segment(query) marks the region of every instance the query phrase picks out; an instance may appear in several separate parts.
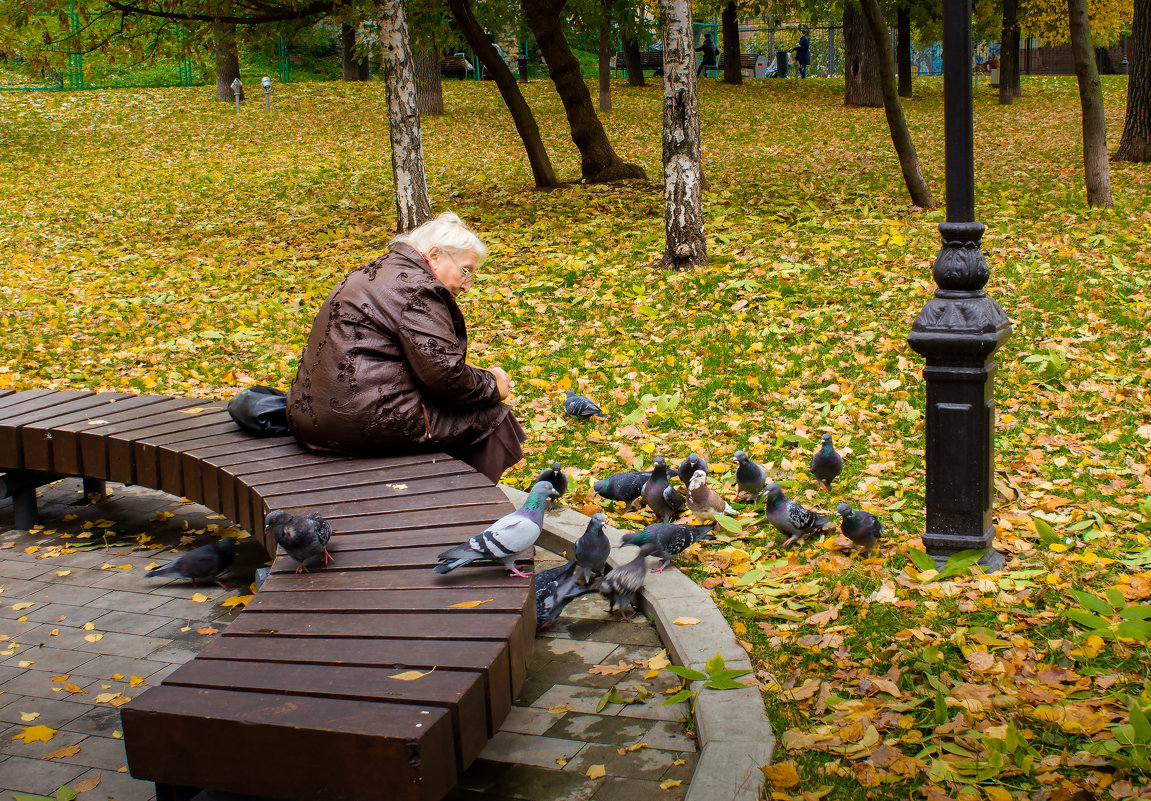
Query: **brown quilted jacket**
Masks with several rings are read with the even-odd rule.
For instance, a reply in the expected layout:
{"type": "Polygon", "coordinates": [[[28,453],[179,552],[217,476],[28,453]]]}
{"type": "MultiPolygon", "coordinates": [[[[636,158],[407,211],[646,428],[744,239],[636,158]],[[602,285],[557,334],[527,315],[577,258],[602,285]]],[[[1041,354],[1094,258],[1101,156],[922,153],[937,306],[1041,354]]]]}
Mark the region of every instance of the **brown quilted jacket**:
{"type": "Polygon", "coordinates": [[[464,318],[451,292],[435,278],[422,256],[413,247],[399,242],[391,251],[348,275],[329,295],[317,314],[288,397],[288,425],[299,442],[314,450],[377,455],[471,445],[491,434],[510,410],[500,400],[494,376],[466,363],[467,338],[464,318]]]}

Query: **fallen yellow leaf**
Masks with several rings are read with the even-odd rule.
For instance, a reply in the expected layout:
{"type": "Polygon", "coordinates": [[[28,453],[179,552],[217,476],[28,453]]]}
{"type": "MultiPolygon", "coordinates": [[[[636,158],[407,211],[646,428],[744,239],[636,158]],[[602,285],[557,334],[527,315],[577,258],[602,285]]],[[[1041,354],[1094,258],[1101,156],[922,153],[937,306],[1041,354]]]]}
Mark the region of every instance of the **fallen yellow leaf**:
{"type": "Polygon", "coordinates": [[[772,782],[773,786],[780,789],[786,789],[796,786],[799,782],[799,777],[794,763],[789,761],[761,767],[761,769],[768,781],[772,782]]]}
{"type": "Polygon", "coordinates": [[[57,749],[57,750],[39,757],[42,760],[47,760],[67,757],[72,756],[79,752],[82,748],[78,745],[72,745],[57,749]]]}
{"type": "Polygon", "coordinates": [[[485,603],[493,601],[495,599],[484,599],[486,600],[467,601],[451,604],[448,608],[457,608],[468,609],[477,607],[485,603]]]}
{"type": "Polygon", "coordinates": [[[14,604],[11,608],[15,611],[20,611],[34,606],[34,602],[22,602],[14,604]]]}
{"type": "Polygon", "coordinates": [[[196,633],[203,635],[213,635],[218,633],[218,629],[209,626],[197,629],[196,628],[196,633]]]}
{"type": "Polygon", "coordinates": [[[85,692],[80,686],[74,683],[70,682],[66,682],[62,688],[70,693],[77,694],[85,692]]]}
{"type": "Polygon", "coordinates": [[[389,676],[387,677],[389,678],[406,681],[410,681],[418,679],[429,674],[435,670],[434,666],[431,670],[424,672],[414,671],[408,671],[389,676]]]}
{"type": "Polygon", "coordinates": [[[83,624],[81,628],[86,631],[92,631],[95,627],[94,622],[88,622],[83,624]]]}
{"type": "Polygon", "coordinates": [[[230,597],[224,600],[221,605],[226,608],[234,607],[240,605],[245,605],[254,598],[254,594],[249,594],[247,595],[239,595],[230,597]]]}
{"type": "Polygon", "coordinates": [[[660,782],[659,786],[661,790],[666,790],[674,788],[679,786],[682,784],[682,780],[672,780],[671,779],[660,782]]]}
{"type": "Polygon", "coordinates": [[[101,640],[104,635],[98,632],[93,632],[85,635],[84,639],[89,642],[97,642],[101,640]]]}
{"type": "Polygon", "coordinates": [[[135,687],[142,685],[146,683],[144,679],[140,676],[132,675],[130,678],[130,686],[135,687]]]}
{"type": "Polygon", "coordinates": [[[606,774],[605,766],[601,763],[596,765],[592,765],[586,772],[586,776],[592,780],[604,777],[606,774]]]}
{"type": "Polygon", "coordinates": [[[32,722],[40,716],[40,713],[36,712],[21,712],[20,715],[22,722],[32,722]]]}
{"type": "Polygon", "coordinates": [[[192,596],[191,600],[197,603],[203,603],[209,600],[207,596],[201,593],[197,592],[192,596]]]}
{"type": "Polygon", "coordinates": [[[43,725],[37,725],[26,728],[20,733],[12,737],[13,740],[22,739],[26,745],[36,741],[47,742],[53,738],[57,730],[48,727],[43,725]]]}
{"type": "Polygon", "coordinates": [[[701,622],[699,619],[691,617],[679,617],[673,621],[673,624],[685,626],[692,625],[696,625],[701,622]]]}
{"type": "Polygon", "coordinates": [[[65,577],[71,574],[71,570],[59,570],[61,571],[56,571],[55,575],[58,577],[65,577]]]}
{"type": "Polygon", "coordinates": [[[180,413],[189,414],[194,414],[203,412],[205,408],[199,407],[195,407],[197,408],[192,408],[188,409],[180,410],[180,413]]]}
{"type": "Polygon", "coordinates": [[[96,774],[87,778],[77,781],[72,785],[73,789],[77,794],[89,791],[95,788],[100,784],[101,778],[101,774],[96,774]]]}
{"type": "Polygon", "coordinates": [[[70,678],[70,674],[62,674],[50,677],[50,681],[66,681],[70,678]]]}
{"type": "Polygon", "coordinates": [[[1013,797],[1009,791],[1001,787],[982,787],[988,801],[1012,801],[1013,797]]]}
{"type": "Polygon", "coordinates": [[[35,664],[35,660],[22,660],[18,662],[18,667],[23,668],[27,668],[35,664]]]}
{"type": "Polygon", "coordinates": [[[571,706],[565,703],[566,704],[561,704],[555,705],[546,710],[548,714],[564,714],[574,710],[571,706]]]}

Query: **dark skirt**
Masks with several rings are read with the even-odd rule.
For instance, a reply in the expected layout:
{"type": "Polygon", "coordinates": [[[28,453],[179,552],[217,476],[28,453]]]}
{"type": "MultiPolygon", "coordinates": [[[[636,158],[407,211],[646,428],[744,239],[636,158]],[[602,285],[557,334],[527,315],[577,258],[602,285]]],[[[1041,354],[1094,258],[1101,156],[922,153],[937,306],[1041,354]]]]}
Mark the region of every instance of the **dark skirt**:
{"type": "Polygon", "coordinates": [[[445,448],[448,454],[464,462],[497,483],[507,469],[519,462],[524,456],[521,444],[529,438],[513,414],[509,411],[499,425],[486,437],[471,445],[459,448],[445,448]]]}

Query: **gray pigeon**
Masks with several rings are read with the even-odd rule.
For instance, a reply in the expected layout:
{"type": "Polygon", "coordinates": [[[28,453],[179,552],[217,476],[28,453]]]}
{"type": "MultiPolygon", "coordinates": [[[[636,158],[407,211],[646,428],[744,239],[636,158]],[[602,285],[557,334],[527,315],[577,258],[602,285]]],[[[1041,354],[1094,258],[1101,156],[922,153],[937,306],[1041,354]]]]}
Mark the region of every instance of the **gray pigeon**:
{"type": "Polygon", "coordinates": [[[713,489],[708,486],[706,482],[707,474],[702,470],[697,470],[693,475],[688,485],[689,489],[687,500],[688,506],[700,521],[706,523],[714,522],[716,514],[734,515],[737,511],[732,507],[713,489]]]}
{"type": "Polygon", "coordinates": [[[562,470],[560,462],[553,462],[551,466],[541,471],[536,480],[537,483],[541,481],[547,481],[552,484],[559,496],[565,495],[568,488],[568,477],[562,470]]]}
{"type": "Polygon", "coordinates": [[[689,456],[680,463],[678,467],[678,475],[682,483],[687,486],[696,470],[702,470],[706,473],[710,470],[707,461],[696,452],[692,452],[689,456]]]}
{"type": "Polygon", "coordinates": [[[554,621],[570,601],[595,591],[589,587],[577,585],[575,575],[577,563],[574,559],[564,565],[536,574],[535,589],[537,620],[537,631],[544,628],[554,621]]]}
{"type": "Polygon", "coordinates": [[[590,519],[585,531],[577,540],[574,547],[575,559],[579,566],[582,578],[585,583],[595,576],[604,574],[608,557],[610,553],[611,545],[603,530],[606,519],[605,514],[597,512],[590,519]]]}
{"type": "Polygon", "coordinates": [[[633,472],[616,473],[595,482],[593,488],[595,492],[606,499],[630,503],[640,497],[644,486],[651,476],[651,472],[633,472]]]}
{"type": "Polygon", "coordinates": [[[853,510],[849,503],[839,503],[836,513],[842,518],[841,529],[842,534],[858,546],[864,548],[864,557],[869,558],[874,547],[882,537],[883,527],[881,522],[873,515],[863,510],[853,510]]]}
{"type": "Polygon", "coordinates": [[[588,587],[599,592],[609,600],[609,614],[618,606],[621,618],[625,622],[630,620],[625,611],[633,602],[636,593],[642,588],[646,575],[646,557],[654,553],[656,547],[653,542],[642,546],[635,559],[610,571],[605,576],[595,579],[588,587]]]}
{"type": "Polygon", "coordinates": [[[148,571],[145,577],[168,577],[189,579],[194,583],[211,580],[227,590],[228,586],[219,580],[218,576],[231,564],[235,555],[235,538],[225,537],[218,541],[198,547],[178,557],[167,564],[148,571]]]}
{"type": "Polygon", "coordinates": [[[651,476],[645,484],[641,494],[645,502],[657,517],[661,518],[664,523],[669,522],[674,512],[673,508],[664,494],[669,485],[667,474],[666,462],[663,457],[656,457],[653,464],[653,468],[651,476]]]}
{"type": "Polygon", "coordinates": [[[732,460],[738,465],[735,475],[736,482],[741,492],[749,495],[752,500],[757,500],[762,493],[767,482],[767,473],[763,467],[751,459],[745,451],[737,449],[732,460]]]}
{"type": "Polygon", "coordinates": [[[534,545],[541,532],[546,503],[549,498],[557,498],[558,494],[549,481],[535,483],[523,506],[499,519],[464,543],[439,555],[439,563],[432,570],[438,574],[445,574],[477,560],[500,561],[515,576],[526,578],[533,574],[520,571],[515,564],[515,560],[534,545]]]}
{"type": "Polygon", "coordinates": [[[825,528],[830,521],[827,517],[815,514],[798,503],[786,498],[780,485],[773,482],[767,486],[766,518],[781,533],[789,537],[782,545],[787,546],[798,540],[802,542],[806,537],[825,528]]]}
{"type": "Polygon", "coordinates": [[[832,435],[824,432],[821,439],[820,447],[812,457],[811,466],[811,473],[823,488],[829,491],[833,480],[841,473],[843,465],[842,458],[834,449],[832,435]]]}
{"type": "Polygon", "coordinates": [[[331,525],[317,512],[304,516],[296,516],[282,510],[274,510],[268,514],[265,523],[266,529],[271,531],[277,543],[284,549],[286,553],[298,562],[296,573],[306,572],[308,568],[318,564],[326,565],[332,558],[326,547],[332,535],[331,525]]]}
{"type": "Polygon", "coordinates": [[[576,393],[570,389],[566,391],[566,397],[563,405],[565,412],[571,416],[585,419],[595,416],[605,418],[608,416],[595,403],[585,396],[576,393]]]}
{"type": "Polygon", "coordinates": [[[701,525],[693,525],[669,523],[655,523],[638,532],[628,532],[622,538],[623,544],[643,547],[650,544],[654,546],[653,555],[664,561],[651,572],[662,572],[674,558],[697,542],[714,539],[714,523],[701,525]]]}
{"type": "Polygon", "coordinates": [[[677,489],[670,485],[663,490],[663,498],[671,510],[671,518],[677,518],[687,509],[687,501],[685,497],[681,495],[677,489]]]}

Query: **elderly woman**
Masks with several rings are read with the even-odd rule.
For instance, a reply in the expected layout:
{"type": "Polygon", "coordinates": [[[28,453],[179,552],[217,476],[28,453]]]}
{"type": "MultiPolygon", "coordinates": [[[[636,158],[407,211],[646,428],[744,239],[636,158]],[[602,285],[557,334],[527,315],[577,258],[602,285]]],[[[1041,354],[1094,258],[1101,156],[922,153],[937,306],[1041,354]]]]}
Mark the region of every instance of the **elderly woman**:
{"type": "Polygon", "coordinates": [[[510,379],[502,367],[480,368],[467,363],[467,329],[455,297],[470,288],[476,271],[488,255],[486,246],[455,214],[446,213],[393,240],[389,252],[347,276],[330,294],[318,312],[288,396],[287,415],[290,429],[300,444],[315,451],[374,456],[441,450],[469,464],[494,481],[523,457],[521,445],[527,436],[504,401],[510,392],[510,379]]]}

